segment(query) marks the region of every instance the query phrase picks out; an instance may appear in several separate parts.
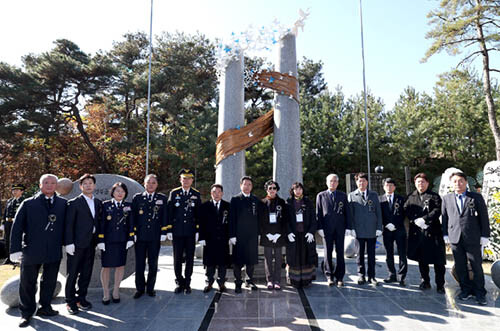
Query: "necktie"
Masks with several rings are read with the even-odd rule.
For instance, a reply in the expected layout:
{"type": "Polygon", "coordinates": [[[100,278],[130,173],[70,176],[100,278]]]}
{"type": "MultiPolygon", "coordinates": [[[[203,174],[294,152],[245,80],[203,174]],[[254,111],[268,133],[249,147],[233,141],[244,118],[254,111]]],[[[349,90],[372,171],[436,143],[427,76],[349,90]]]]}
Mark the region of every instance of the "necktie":
{"type": "Polygon", "coordinates": [[[392,195],[388,195],[389,206],[392,211],[393,207],[392,195]]]}
{"type": "Polygon", "coordinates": [[[366,201],[366,192],[364,192],[363,191],[362,196],[363,201],[366,201]]]}
{"type": "Polygon", "coordinates": [[[335,200],[335,192],[331,192],[331,198],[334,203],[335,200]]]}
{"type": "Polygon", "coordinates": [[[48,205],[49,209],[52,208],[53,203],[52,202],[52,198],[46,198],[47,200],[48,205]]]}
{"type": "Polygon", "coordinates": [[[219,210],[219,202],[216,202],[216,208],[218,212],[219,210]]]}
{"type": "Polygon", "coordinates": [[[463,210],[464,206],[463,205],[463,196],[461,193],[459,196],[460,203],[459,208],[459,213],[461,214],[463,210]]]}
{"type": "Polygon", "coordinates": [[[148,199],[150,203],[152,200],[152,194],[148,194],[148,199]]]}

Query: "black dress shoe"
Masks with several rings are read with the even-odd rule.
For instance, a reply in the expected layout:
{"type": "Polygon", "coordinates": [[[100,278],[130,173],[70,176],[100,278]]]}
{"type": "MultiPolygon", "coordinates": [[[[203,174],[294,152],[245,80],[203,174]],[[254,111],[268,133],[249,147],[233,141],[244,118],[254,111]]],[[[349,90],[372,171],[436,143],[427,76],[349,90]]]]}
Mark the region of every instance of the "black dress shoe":
{"type": "Polygon", "coordinates": [[[478,304],[482,306],[486,306],[487,305],[487,301],[485,296],[476,296],[476,300],[478,304]]]}
{"type": "Polygon", "coordinates": [[[246,287],[249,288],[251,288],[252,291],[254,291],[258,290],[258,288],[253,282],[249,281],[246,283],[246,287]]]}
{"type": "Polygon", "coordinates": [[[343,281],[341,280],[337,280],[336,283],[337,287],[344,287],[345,285],[343,281]]]}
{"type": "Polygon", "coordinates": [[[147,295],[151,297],[155,297],[156,295],[156,291],[152,290],[153,291],[147,291],[147,295]]]}
{"type": "Polygon", "coordinates": [[[235,293],[242,293],[242,290],[241,285],[236,285],[235,288],[235,293]]]}
{"type": "Polygon", "coordinates": [[[423,290],[431,289],[431,284],[427,282],[423,281],[419,286],[420,289],[423,290]]]}
{"type": "Polygon", "coordinates": [[[381,284],[375,279],[377,278],[368,278],[368,283],[375,286],[379,286],[381,284]]]}
{"type": "Polygon", "coordinates": [[[109,305],[110,303],[110,299],[106,300],[102,299],[102,304],[105,305],[109,305]]]}
{"type": "Polygon", "coordinates": [[[222,293],[226,291],[227,288],[226,288],[224,284],[220,284],[222,285],[219,285],[218,292],[222,293]]]}
{"type": "Polygon", "coordinates": [[[208,285],[203,289],[203,293],[207,293],[211,291],[212,287],[212,285],[208,284],[210,285],[208,285]]]}
{"type": "Polygon", "coordinates": [[[83,299],[77,302],[77,304],[78,308],[82,310],[90,310],[92,308],[92,304],[86,300],[84,299],[83,299]]]}
{"type": "Polygon", "coordinates": [[[174,293],[178,294],[183,292],[183,287],[179,285],[177,285],[174,291],[174,293]]]}
{"type": "Polygon", "coordinates": [[[187,294],[191,294],[192,290],[190,286],[186,286],[184,290],[184,293],[187,294]]]}
{"type": "Polygon", "coordinates": [[[364,285],[366,282],[366,280],[364,276],[361,276],[358,280],[357,284],[358,283],[360,285],[364,285]]]}
{"type": "Polygon", "coordinates": [[[133,296],[134,299],[137,299],[141,297],[144,293],[145,292],[140,291],[136,291],[133,296]]]}
{"type": "Polygon", "coordinates": [[[72,315],[78,314],[79,310],[77,305],[73,303],[71,304],[67,304],[66,307],[69,314],[72,315]]]}
{"type": "Polygon", "coordinates": [[[470,299],[472,296],[471,294],[467,292],[462,291],[458,294],[457,298],[462,301],[466,301],[470,299]]]}
{"type": "Polygon", "coordinates": [[[437,290],[437,293],[441,294],[445,294],[445,288],[443,287],[437,287],[436,292],[437,290]]]}
{"type": "Polygon", "coordinates": [[[391,276],[386,278],[383,280],[385,283],[390,283],[397,282],[397,277],[395,276],[391,276]]]}
{"type": "Polygon", "coordinates": [[[334,286],[335,284],[334,280],[329,278],[328,281],[328,286],[334,286]]]}
{"type": "Polygon", "coordinates": [[[116,298],[112,297],[112,302],[115,303],[120,303],[121,299],[120,301],[120,298],[116,298]]]}
{"type": "Polygon", "coordinates": [[[403,287],[406,285],[405,281],[406,280],[402,279],[399,281],[399,285],[403,287]]]}
{"type": "Polygon", "coordinates": [[[58,315],[59,313],[58,311],[51,309],[53,308],[49,306],[47,307],[43,307],[39,308],[36,314],[38,316],[40,316],[49,317],[58,315]]]}
{"type": "Polygon", "coordinates": [[[21,328],[23,328],[28,326],[30,322],[31,318],[32,317],[21,317],[21,318],[18,325],[21,328]]]}

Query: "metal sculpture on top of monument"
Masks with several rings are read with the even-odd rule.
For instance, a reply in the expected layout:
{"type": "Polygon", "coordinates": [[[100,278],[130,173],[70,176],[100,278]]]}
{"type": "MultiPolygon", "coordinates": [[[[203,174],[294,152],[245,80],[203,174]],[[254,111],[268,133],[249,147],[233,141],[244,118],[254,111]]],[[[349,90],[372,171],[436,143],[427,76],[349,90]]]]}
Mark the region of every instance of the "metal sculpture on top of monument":
{"type": "Polygon", "coordinates": [[[291,28],[284,28],[276,19],[272,28],[263,27],[256,29],[251,27],[246,31],[239,34],[232,33],[230,42],[220,44],[217,50],[218,68],[220,75],[220,93],[218,131],[216,154],[216,182],[224,186],[225,192],[229,197],[239,193],[239,180],[245,173],[245,163],[244,150],[260,141],[269,134],[274,133],[273,162],[273,179],[285,187],[290,187],[296,181],[302,181],[302,167],[299,113],[299,90],[297,73],[296,38],[299,28],[303,29],[305,20],[310,13],[299,10],[300,17],[291,28]],[[244,91],[245,83],[275,90],[274,109],[244,127],[244,91]],[[245,79],[244,66],[244,52],[270,50],[273,45],[278,45],[278,62],[274,71],[251,72],[245,79]]]}

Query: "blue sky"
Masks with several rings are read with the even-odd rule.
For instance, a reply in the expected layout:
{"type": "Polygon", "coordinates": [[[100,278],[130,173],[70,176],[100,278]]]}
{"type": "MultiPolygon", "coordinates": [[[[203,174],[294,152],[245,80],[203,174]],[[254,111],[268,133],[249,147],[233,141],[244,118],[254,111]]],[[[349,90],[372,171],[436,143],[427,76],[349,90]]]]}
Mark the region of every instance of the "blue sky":
{"type": "MultiPolygon", "coordinates": [[[[183,31],[187,33],[201,32],[210,38],[226,38],[233,32],[237,33],[245,30],[249,25],[269,27],[275,18],[285,25],[292,25],[298,17],[298,10],[310,8],[310,14],[305,23],[305,30],[299,33],[297,44],[298,58],[307,57],[324,63],[324,75],[331,90],[340,85],[347,97],[362,92],[362,75],[359,0],[258,0],[246,1],[214,0],[210,1],[194,0],[188,1],[154,0],[153,35],[165,31],[183,31]]],[[[150,0],[88,0],[84,1],[68,0],[15,0],[0,3],[0,60],[11,64],[20,65],[22,56],[31,52],[38,53],[51,49],[54,39],[67,38],[76,43],[87,53],[93,53],[100,49],[106,50],[126,32],[144,31],[149,32],[150,0]]],[[[431,41],[425,39],[425,34],[429,29],[426,16],[429,11],[438,6],[439,0],[363,0],[363,13],[367,86],[373,94],[383,99],[387,109],[391,109],[406,86],[414,86],[416,90],[431,93],[439,74],[454,68],[459,58],[450,56],[445,53],[434,56],[426,63],[419,63],[431,41]]],[[[274,52],[268,54],[270,61],[276,61],[274,52]]]]}

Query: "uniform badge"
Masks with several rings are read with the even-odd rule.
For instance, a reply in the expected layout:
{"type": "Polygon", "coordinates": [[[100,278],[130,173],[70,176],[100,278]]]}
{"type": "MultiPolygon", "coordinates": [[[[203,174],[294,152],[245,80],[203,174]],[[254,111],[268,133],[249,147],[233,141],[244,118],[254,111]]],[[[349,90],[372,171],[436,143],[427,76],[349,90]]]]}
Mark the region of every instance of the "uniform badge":
{"type": "Polygon", "coordinates": [[[190,199],[197,199],[197,196],[191,196],[190,199]]]}
{"type": "Polygon", "coordinates": [[[52,214],[48,215],[48,222],[45,228],[45,230],[46,232],[48,228],[55,222],[57,218],[55,214],[52,214]]]}
{"type": "Polygon", "coordinates": [[[130,212],[131,211],[131,207],[127,206],[126,205],[123,209],[124,212],[130,212]]]}
{"type": "Polygon", "coordinates": [[[180,205],[179,201],[178,203],[177,201],[175,204],[175,207],[179,207],[180,205]]]}
{"type": "Polygon", "coordinates": [[[343,203],[344,202],[339,202],[338,204],[337,213],[340,213],[338,214],[342,213],[343,203]]]}
{"type": "Polygon", "coordinates": [[[142,215],[144,213],[142,209],[140,210],[139,211],[139,215],[142,215]]]}
{"type": "Polygon", "coordinates": [[[157,205],[155,206],[154,207],[154,211],[155,213],[158,212],[160,207],[157,205]]]}
{"type": "Polygon", "coordinates": [[[191,204],[191,207],[195,207],[195,203],[193,201],[191,204]]]}
{"type": "Polygon", "coordinates": [[[163,200],[158,200],[154,203],[156,203],[156,205],[163,205],[163,200]]]}
{"type": "Polygon", "coordinates": [[[113,218],[112,217],[111,215],[108,215],[106,219],[109,221],[113,218]]]}

